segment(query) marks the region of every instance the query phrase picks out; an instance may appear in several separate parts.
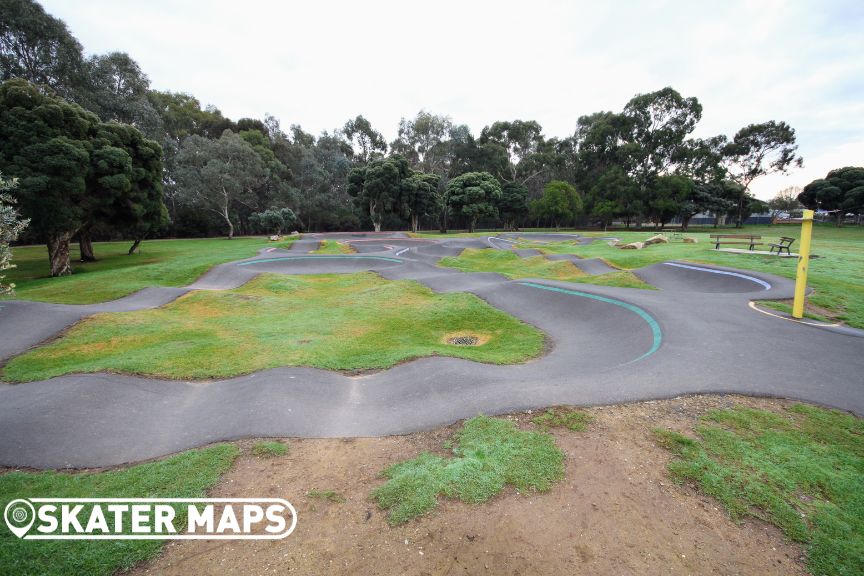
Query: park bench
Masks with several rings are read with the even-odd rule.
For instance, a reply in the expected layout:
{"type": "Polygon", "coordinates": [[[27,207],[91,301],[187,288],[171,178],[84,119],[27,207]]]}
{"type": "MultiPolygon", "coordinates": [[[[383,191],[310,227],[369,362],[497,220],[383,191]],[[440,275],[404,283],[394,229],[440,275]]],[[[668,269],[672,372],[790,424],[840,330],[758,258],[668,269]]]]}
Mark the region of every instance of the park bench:
{"type": "Polygon", "coordinates": [[[721,244],[748,244],[751,251],[754,250],[754,246],[764,244],[761,242],[756,242],[762,238],[758,235],[734,234],[712,234],[708,237],[715,243],[715,249],[719,249],[721,244]]]}
{"type": "Polygon", "coordinates": [[[795,239],[788,237],[780,237],[779,243],[770,243],[769,253],[773,253],[776,247],[778,255],[782,254],[785,249],[786,255],[791,255],[790,248],[795,239]]]}

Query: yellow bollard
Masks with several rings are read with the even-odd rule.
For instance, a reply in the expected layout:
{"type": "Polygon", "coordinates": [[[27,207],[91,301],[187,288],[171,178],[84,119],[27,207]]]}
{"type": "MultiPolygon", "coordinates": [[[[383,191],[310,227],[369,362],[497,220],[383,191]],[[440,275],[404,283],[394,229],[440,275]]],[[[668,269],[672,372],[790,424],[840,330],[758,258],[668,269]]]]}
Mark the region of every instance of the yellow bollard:
{"type": "Polygon", "coordinates": [[[800,250],[796,276],[795,293],[793,307],[792,316],[799,319],[803,318],[806,292],[808,267],[812,233],[814,210],[803,210],[803,216],[800,243],[800,250]]]}

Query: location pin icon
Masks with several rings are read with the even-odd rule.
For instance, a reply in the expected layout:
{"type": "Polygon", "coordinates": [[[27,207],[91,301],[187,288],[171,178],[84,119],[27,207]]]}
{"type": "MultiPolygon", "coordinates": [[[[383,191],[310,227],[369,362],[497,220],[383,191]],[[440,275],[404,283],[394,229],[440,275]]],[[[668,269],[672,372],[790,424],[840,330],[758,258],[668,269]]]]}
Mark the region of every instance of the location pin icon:
{"type": "Polygon", "coordinates": [[[28,500],[22,499],[17,499],[8,503],[4,512],[4,516],[7,526],[12,533],[21,538],[27,533],[33,524],[35,519],[35,510],[32,504],[28,500]]]}

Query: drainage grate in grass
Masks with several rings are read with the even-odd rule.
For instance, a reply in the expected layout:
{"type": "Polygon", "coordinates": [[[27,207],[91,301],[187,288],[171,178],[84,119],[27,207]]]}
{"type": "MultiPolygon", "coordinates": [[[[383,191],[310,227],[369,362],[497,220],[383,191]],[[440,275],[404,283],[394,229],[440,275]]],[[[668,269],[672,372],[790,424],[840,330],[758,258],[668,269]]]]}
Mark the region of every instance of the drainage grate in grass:
{"type": "Polygon", "coordinates": [[[479,344],[479,339],[475,336],[459,336],[448,339],[448,344],[464,346],[474,346],[479,344]]]}

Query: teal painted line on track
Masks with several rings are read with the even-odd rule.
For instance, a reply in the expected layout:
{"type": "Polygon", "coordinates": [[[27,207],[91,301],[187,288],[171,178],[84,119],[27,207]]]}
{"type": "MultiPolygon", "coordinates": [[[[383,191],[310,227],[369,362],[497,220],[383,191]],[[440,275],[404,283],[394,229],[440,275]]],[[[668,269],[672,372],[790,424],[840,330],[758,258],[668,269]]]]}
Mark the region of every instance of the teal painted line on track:
{"type": "Polygon", "coordinates": [[[619,306],[628,310],[640,316],[651,328],[653,341],[652,346],[645,354],[625,364],[628,364],[640,361],[652,355],[660,348],[662,341],[662,330],[656,319],[643,309],[632,304],[618,300],[594,294],[545,285],[528,282],[518,282],[518,284],[530,287],[587,298],[619,306]]]}
{"type": "Polygon", "coordinates": [[[331,259],[367,259],[380,260],[400,263],[404,260],[378,256],[359,256],[337,255],[320,255],[318,256],[291,256],[254,260],[246,262],[237,263],[238,266],[242,266],[265,262],[289,260],[322,259],[322,260],[331,259]]]}

